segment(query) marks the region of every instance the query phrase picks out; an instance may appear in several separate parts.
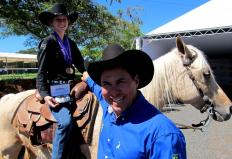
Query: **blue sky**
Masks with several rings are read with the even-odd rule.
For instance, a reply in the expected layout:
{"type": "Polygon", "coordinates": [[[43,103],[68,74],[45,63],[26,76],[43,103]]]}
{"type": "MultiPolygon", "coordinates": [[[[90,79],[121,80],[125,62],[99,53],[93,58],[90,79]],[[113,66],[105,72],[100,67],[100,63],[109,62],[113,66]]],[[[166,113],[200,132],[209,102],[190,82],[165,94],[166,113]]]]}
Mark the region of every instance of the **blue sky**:
{"type": "MultiPolygon", "coordinates": [[[[125,10],[129,7],[136,7],[140,8],[137,12],[137,16],[141,19],[143,23],[140,27],[143,33],[147,33],[156,28],[178,17],[187,12],[205,3],[210,0],[120,0],[123,2],[119,3],[115,2],[114,1],[112,5],[109,4],[110,0],[106,1],[107,0],[93,0],[93,1],[101,4],[107,6],[108,10],[114,14],[115,14],[118,9],[122,9],[125,10]]],[[[5,38],[0,38],[0,52],[18,52],[16,51],[27,49],[24,44],[26,38],[22,36],[18,37],[12,36],[13,37],[5,38]]]]}

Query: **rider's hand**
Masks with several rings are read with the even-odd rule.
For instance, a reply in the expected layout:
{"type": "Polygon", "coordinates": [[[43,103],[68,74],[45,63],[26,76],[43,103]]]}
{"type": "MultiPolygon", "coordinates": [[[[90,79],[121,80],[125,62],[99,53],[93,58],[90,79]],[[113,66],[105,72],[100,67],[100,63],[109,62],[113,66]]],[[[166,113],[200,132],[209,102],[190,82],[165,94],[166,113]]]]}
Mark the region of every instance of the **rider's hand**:
{"type": "Polygon", "coordinates": [[[86,81],[89,76],[88,72],[86,71],[84,72],[83,73],[81,79],[82,81],[86,81]]]}
{"type": "Polygon", "coordinates": [[[46,103],[47,104],[52,107],[54,108],[58,106],[59,104],[53,97],[49,96],[45,96],[44,99],[46,103]]]}

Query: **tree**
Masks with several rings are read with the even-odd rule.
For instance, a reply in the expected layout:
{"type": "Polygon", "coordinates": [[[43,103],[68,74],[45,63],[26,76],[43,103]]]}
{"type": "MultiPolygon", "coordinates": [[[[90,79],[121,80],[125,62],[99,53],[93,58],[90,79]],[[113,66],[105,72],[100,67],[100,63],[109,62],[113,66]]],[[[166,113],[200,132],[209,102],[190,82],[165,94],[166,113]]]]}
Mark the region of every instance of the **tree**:
{"type": "MultiPolygon", "coordinates": [[[[138,25],[141,23],[131,18],[131,22],[122,19],[122,13],[121,11],[117,17],[109,13],[105,7],[94,3],[90,0],[67,0],[63,1],[51,0],[50,1],[44,0],[33,0],[35,1],[27,0],[0,0],[0,28],[3,29],[0,35],[4,37],[12,35],[26,35],[28,38],[26,42],[26,46],[36,47],[41,39],[50,33],[50,31],[48,27],[41,25],[41,24],[38,18],[39,13],[52,6],[56,2],[64,2],[67,6],[68,10],[73,11],[77,11],[79,15],[77,22],[73,24],[70,28],[69,36],[78,44],[83,51],[84,56],[89,56],[94,59],[99,58],[101,50],[106,44],[110,43],[117,42],[121,44],[126,48],[130,48],[133,38],[141,35],[138,25]]],[[[120,0],[115,0],[116,2],[120,2],[120,0]]]]}
{"type": "Polygon", "coordinates": [[[31,49],[21,50],[16,53],[25,54],[36,54],[37,51],[36,48],[29,48],[31,49]]]}

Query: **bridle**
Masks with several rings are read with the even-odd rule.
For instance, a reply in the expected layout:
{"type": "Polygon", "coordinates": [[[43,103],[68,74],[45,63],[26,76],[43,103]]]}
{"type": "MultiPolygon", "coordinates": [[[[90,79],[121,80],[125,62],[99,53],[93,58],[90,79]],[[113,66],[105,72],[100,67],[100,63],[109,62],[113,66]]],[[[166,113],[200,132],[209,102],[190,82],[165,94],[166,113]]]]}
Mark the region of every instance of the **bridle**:
{"type": "Polygon", "coordinates": [[[200,110],[201,113],[207,112],[208,114],[207,118],[206,119],[201,121],[197,124],[192,124],[192,126],[189,126],[181,124],[175,123],[180,126],[181,129],[198,129],[202,131],[203,131],[203,128],[207,126],[211,120],[211,118],[217,118],[216,111],[215,111],[212,99],[210,99],[208,95],[207,96],[199,85],[192,72],[190,68],[191,64],[193,63],[197,56],[195,56],[195,57],[189,60],[190,59],[186,60],[183,58],[185,57],[181,57],[183,64],[183,65],[186,69],[187,73],[189,77],[192,81],[204,103],[204,105],[200,110]]]}
{"type": "Polygon", "coordinates": [[[204,94],[203,90],[201,88],[197,82],[194,76],[193,75],[192,71],[190,70],[189,66],[183,66],[186,68],[187,72],[187,73],[189,77],[192,81],[198,91],[198,92],[200,96],[204,102],[204,106],[200,109],[200,112],[203,113],[207,111],[209,109],[214,109],[214,107],[212,99],[209,98],[208,95],[204,94]]]}

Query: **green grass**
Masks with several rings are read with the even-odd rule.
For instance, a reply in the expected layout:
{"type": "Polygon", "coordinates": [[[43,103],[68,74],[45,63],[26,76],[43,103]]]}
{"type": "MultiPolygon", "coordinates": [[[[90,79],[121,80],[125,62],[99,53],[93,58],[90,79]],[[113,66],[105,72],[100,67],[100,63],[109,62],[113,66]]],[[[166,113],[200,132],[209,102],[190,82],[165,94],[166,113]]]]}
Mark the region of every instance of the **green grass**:
{"type": "Polygon", "coordinates": [[[8,74],[0,75],[0,80],[6,80],[21,79],[32,79],[36,78],[37,73],[24,73],[22,74],[8,74]]]}
{"type": "MultiPolygon", "coordinates": [[[[35,79],[37,75],[37,73],[24,73],[20,74],[8,74],[0,75],[0,81],[3,80],[7,80],[22,79],[35,79]]],[[[79,72],[77,73],[76,74],[77,78],[80,79],[81,75],[79,72]]]]}

